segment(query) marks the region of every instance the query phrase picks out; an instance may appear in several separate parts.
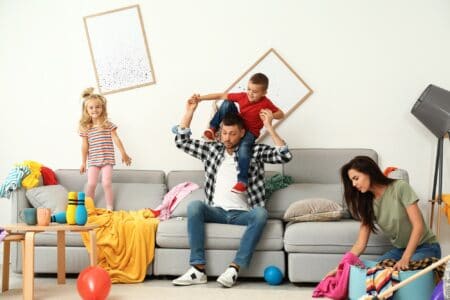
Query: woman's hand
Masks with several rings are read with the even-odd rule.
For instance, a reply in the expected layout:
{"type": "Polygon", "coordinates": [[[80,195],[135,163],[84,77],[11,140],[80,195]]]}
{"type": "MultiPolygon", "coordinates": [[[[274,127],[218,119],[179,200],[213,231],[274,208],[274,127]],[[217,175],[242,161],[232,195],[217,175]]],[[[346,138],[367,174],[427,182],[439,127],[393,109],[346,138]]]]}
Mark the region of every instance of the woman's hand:
{"type": "Polygon", "coordinates": [[[408,270],[409,268],[409,259],[403,258],[403,257],[393,266],[394,270],[402,271],[403,270],[408,270]]]}
{"type": "Polygon", "coordinates": [[[325,277],[334,276],[337,272],[337,266],[336,268],[328,272],[325,276],[325,277]]]}

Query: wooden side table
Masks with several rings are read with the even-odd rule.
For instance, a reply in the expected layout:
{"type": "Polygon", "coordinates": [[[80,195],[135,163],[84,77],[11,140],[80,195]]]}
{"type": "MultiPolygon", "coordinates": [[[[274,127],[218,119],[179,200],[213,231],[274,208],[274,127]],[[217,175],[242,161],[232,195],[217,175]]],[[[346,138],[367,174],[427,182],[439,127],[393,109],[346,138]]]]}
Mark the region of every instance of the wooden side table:
{"type": "Polygon", "coordinates": [[[92,224],[82,226],[76,225],[59,224],[53,223],[48,226],[31,225],[27,225],[23,223],[18,224],[0,225],[0,227],[7,231],[12,235],[16,235],[21,232],[24,237],[24,243],[22,248],[23,264],[23,298],[27,300],[34,298],[34,238],[36,233],[43,232],[56,232],[57,236],[57,280],[58,284],[64,284],[66,280],[65,251],[65,232],[69,231],[76,232],[89,232],[90,236],[90,245],[91,249],[90,256],[90,262],[91,266],[95,266],[97,264],[96,243],[96,237],[94,229],[95,229],[100,225],[92,224]]]}

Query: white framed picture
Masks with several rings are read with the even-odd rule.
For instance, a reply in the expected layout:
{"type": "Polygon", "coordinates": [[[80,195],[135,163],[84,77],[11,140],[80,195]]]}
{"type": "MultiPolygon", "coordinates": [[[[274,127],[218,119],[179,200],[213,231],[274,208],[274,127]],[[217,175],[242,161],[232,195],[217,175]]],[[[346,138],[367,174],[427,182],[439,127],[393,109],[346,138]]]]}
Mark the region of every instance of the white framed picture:
{"type": "MultiPolygon", "coordinates": [[[[304,102],[313,92],[313,91],[295,71],[272,47],[235,81],[226,91],[226,93],[246,92],[248,82],[251,76],[256,73],[263,73],[268,77],[269,81],[268,90],[266,96],[278,107],[286,114],[283,120],[273,120],[274,127],[288,118],[290,114],[304,102]]],[[[221,101],[216,100],[214,110],[216,110],[221,101]]],[[[264,128],[261,132],[260,139],[266,134],[264,128]]]]}
{"type": "Polygon", "coordinates": [[[84,23],[97,82],[99,90],[101,94],[108,94],[149,85],[155,83],[155,78],[149,50],[139,5],[134,5],[83,17],[84,23]]]}

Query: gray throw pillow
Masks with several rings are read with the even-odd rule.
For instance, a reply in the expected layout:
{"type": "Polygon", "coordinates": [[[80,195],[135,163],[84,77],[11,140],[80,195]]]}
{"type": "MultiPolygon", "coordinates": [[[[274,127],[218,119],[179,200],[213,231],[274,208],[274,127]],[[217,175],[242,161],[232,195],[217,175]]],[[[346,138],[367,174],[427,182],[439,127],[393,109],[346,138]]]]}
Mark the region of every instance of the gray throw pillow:
{"type": "Polygon", "coordinates": [[[341,205],[332,200],[321,198],[312,198],[310,199],[303,199],[295,202],[290,205],[286,211],[284,215],[283,219],[288,222],[321,221],[332,221],[341,219],[344,213],[341,205]]]}
{"type": "Polygon", "coordinates": [[[67,199],[68,191],[61,185],[48,185],[46,186],[41,186],[29,189],[26,192],[26,196],[32,206],[37,208],[41,207],[50,208],[53,213],[65,211],[67,206],[67,199]]]}

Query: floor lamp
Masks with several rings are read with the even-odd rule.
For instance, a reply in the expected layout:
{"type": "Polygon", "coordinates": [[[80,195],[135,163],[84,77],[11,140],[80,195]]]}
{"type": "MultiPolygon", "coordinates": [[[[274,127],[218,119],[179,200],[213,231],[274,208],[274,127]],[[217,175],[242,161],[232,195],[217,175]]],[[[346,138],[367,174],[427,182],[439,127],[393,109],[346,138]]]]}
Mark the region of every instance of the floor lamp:
{"type": "Polygon", "coordinates": [[[440,222],[441,212],[440,207],[442,203],[442,189],[443,167],[443,147],[444,137],[449,135],[450,129],[450,92],[444,89],[431,84],[430,84],[423,92],[412,108],[411,113],[427,127],[438,139],[436,155],[435,170],[434,176],[432,197],[430,201],[431,203],[430,228],[433,228],[434,216],[434,207],[437,202],[438,208],[438,219],[436,229],[437,236],[439,236],[440,222]]]}

